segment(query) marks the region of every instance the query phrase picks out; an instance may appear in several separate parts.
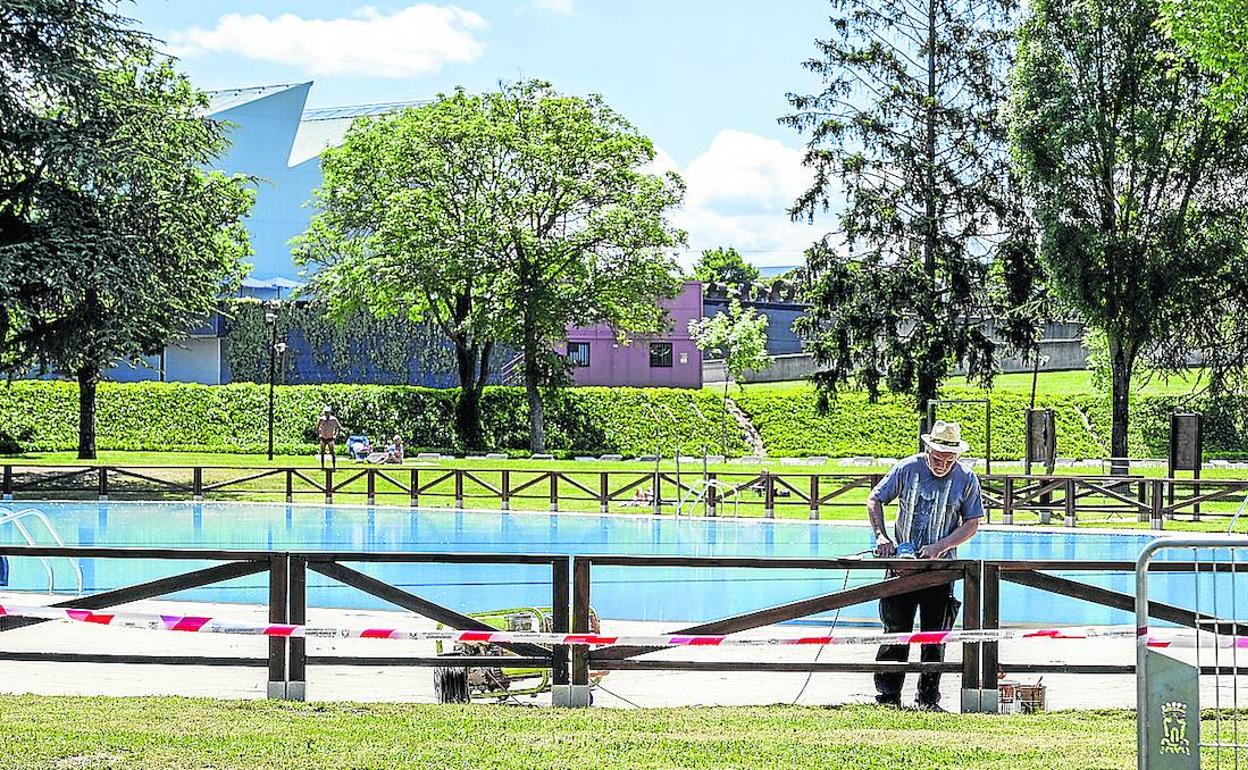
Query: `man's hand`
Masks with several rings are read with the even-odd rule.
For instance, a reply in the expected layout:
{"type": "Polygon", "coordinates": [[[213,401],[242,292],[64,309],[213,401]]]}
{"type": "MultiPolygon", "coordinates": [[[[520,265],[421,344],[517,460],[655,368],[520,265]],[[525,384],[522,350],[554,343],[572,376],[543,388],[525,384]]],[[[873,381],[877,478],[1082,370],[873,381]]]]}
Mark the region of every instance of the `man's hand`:
{"type": "Polygon", "coordinates": [[[877,544],[874,552],[876,557],[886,558],[894,556],[896,551],[896,546],[891,540],[884,537],[877,540],[877,544]]]}
{"type": "Polygon", "coordinates": [[[917,552],[917,557],[921,559],[937,559],[941,557],[946,550],[937,544],[923,545],[917,552]]]}

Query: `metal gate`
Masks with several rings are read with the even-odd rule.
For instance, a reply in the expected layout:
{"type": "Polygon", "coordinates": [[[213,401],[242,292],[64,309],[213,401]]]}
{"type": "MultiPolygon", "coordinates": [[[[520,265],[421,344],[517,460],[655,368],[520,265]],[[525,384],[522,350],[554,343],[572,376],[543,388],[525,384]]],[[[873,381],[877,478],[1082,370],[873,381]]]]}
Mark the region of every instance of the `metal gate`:
{"type": "Polygon", "coordinates": [[[1248,717],[1240,710],[1248,707],[1248,687],[1240,678],[1248,675],[1248,668],[1241,668],[1240,649],[1244,649],[1244,664],[1248,665],[1248,538],[1206,537],[1198,538],[1161,538],[1146,545],[1136,565],[1137,695],[1138,765],[1141,770],[1194,770],[1200,767],[1233,770],[1248,768],[1248,717]],[[1192,580],[1191,612],[1148,602],[1149,570],[1192,580]],[[1150,628],[1149,616],[1162,614],[1189,629],[1150,628]]]}

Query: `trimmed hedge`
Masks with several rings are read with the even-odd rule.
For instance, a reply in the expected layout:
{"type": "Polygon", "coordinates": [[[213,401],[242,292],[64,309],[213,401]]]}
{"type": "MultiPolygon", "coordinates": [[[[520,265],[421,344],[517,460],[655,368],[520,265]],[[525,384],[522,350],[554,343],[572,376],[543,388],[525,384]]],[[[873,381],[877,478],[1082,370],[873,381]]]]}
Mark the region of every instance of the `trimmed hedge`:
{"type": "MultiPolygon", "coordinates": [[[[266,450],[268,386],[246,383],[219,385],[148,383],[100,383],[97,404],[97,449],[106,450],[192,451],[254,453],[266,450]]],[[[711,392],[679,389],[580,388],[555,394],[547,405],[548,445],[554,451],[569,453],[618,453],[632,455],[655,452],[656,443],[670,456],[677,435],[684,451],[700,450],[703,443],[717,450],[725,416],[720,399],[711,392]],[[650,417],[651,413],[664,416],[658,425],[650,417]]],[[[453,418],[456,391],[406,386],[360,385],[297,385],[276,387],[274,418],[275,450],[285,453],[305,452],[315,445],[314,423],[323,405],[333,406],[347,434],[365,434],[377,441],[399,432],[411,448],[454,449],[453,418]]],[[[0,388],[0,444],[5,450],[58,451],[75,449],[77,438],[77,388],[75,383],[52,381],[17,381],[0,388]]],[[[487,387],[482,402],[483,424],[490,448],[520,451],[528,447],[528,406],[521,388],[487,387]]],[[[729,452],[740,453],[746,447],[738,431],[729,431],[729,452]]]]}
{"type": "MultiPolygon", "coordinates": [[[[753,392],[748,386],[734,400],[750,416],[770,453],[778,455],[847,457],[852,456],[903,457],[917,450],[918,416],[909,397],[885,395],[872,405],[864,393],[843,392],[824,416],[817,413],[814,393],[808,390],[781,392],[759,389],[753,392]]],[[[1248,396],[1203,397],[1181,396],[1143,396],[1133,399],[1129,436],[1130,453],[1135,457],[1165,457],[1168,452],[1170,411],[1198,411],[1205,415],[1205,457],[1248,457],[1248,396]]],[[[1108,455],[1112,410],[1108,397],[1088,395],[1075,397],[1037,396],[1037,407],[1054,409],[1058,435],[1057,448],[1059,457],[1094,458],[1108,455]]],[[[1023,456],[1025,435],[1024,422],[1029,396],[1016,393],[991,393],[993,460],[1017,460],[1023,456]]],[[[939,416],[960,421],[973,455],[984,456],[985,416],[983,404],[958,404],[940,406],[939,416]]],[[[943,398],[984,398],[984,392],[970,389],[946,389],[943,398]]]]}

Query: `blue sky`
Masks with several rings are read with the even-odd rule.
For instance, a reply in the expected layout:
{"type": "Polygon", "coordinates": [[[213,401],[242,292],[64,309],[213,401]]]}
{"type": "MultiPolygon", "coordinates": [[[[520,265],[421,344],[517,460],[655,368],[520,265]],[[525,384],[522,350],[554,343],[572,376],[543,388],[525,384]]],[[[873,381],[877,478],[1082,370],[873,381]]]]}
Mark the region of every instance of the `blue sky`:
{"type": "Polygon", "coordinates": [[[364,4],[326,0],[213,0],[140,0],[120,8],[180,58],[182,67],[199,87],[210,89],[314,80],[309,107],[425,99],[460,85],[474,91],[494,87],[501,80],[541,77],[570,93],[598,93],[657,143],[661,167],[679,170],[690,187],[685,206],[673,219],[689,232],[691,252],[717,245],[734,246],[759,265],[800,264],[802,249],[829,228],[826,221],[813,227],[790,223],[783,211],[810,178],[800,164],[801,137],[775,122],[787,109],[785,93],[818,87],[800,63],[812,53],[815,36],[827,34],[827,5],[823,0],[718,0],[472,0],[364,4]]]}

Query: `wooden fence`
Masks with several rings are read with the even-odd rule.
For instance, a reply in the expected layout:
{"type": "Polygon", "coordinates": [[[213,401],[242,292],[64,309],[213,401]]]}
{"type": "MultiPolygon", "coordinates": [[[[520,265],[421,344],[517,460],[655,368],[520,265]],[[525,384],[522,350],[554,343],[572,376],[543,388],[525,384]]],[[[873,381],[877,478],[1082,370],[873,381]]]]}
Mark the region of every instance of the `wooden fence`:
{"type": "MultiPolygon", "coordinates": [[[[861,510],[868,492],[882,477],[881,473],[759,471],[680,473],[669,470],[602,470],[575,468],[527,469],[354,466],[326,470],[302,467],[246,468],[222,466],[26,466],[5,463],[0,474],[0,491],[5,499],[194,499],[350,502],[434,507],[600,511],[647,510],[656,515],[674,511],[684,515],[799,515],[815,520],[838,509],[861,510]]],[[[1147,522],[1154,529],[1162,529],[1167,521],[1234,516],[1248,496],[1248,479],[1184,479],[1135,476],[993,474],[980,477],[990,521],[1001,523],[1051,523],[1056,516],[1068,527],[1091,521],[1147,522]]]]}
{"type": "MultiPolygon", "coordinates": [[[[801,559],[736,557],[346,552],[285,552],[83,547],[57,548],[2,546],[0,555],[12,558],[215,561],[215,566],[57,602],[54,606],[100,610],[251,575],[268,573],[268,621],[299,624],[306,622],[308,570],[455,629],[493,630],[479,620],[346,565],[377,563],[518,564],[548,567],[553,632],[589,632],[595,567],[651,570],[655,568],[869,571],[880,579],[876,581],[669,632],[677,634],[727,634],[758,628],[932,586],[963,581],[962,627],[993,629],[1000,625],[1000,586],[1003,581],[1120,610],[1132,610],[1134,596],[1048,573],[1061,572],[1095,575],[1133,572],[1135,564],[1127,561],[1032,561],[801,559]]],[[[266,667],[269,698],[305,698],[308,665],[358,666],[521,667],[552,669],[552,684],[589,685],[589,670],[635,670],[773,672],[948,672],[961,674],[963,690],[994,689],[999,673],[1130,674],[1134,665],[1038,663],[1021,660],[1001,661],[996,641],[965,645],[961,663],[642,659],[656,648],[510,645],[511,655],[308,656],[305,638],[269,638],[267,658],[0,650],[0,661],[266,667]]],[[[1150,602],[1150,616],[1191,628],[1217,623],[1231,632],[1248,635],[1248,625],[1159,602],[1150,602]]],[[[1149,569],[1158,572],[1235,572],[1235,562],[1154,562],[1149,569]]],[[[0,634],[49,621],[16,617],[0,617],[0,634]]],[[[1203,674],[1232,673],[1230,665],[1202,667],[1203,674]]],[[[679,590],[678,586],[659,584],[653,590],[679,590]]]]}

